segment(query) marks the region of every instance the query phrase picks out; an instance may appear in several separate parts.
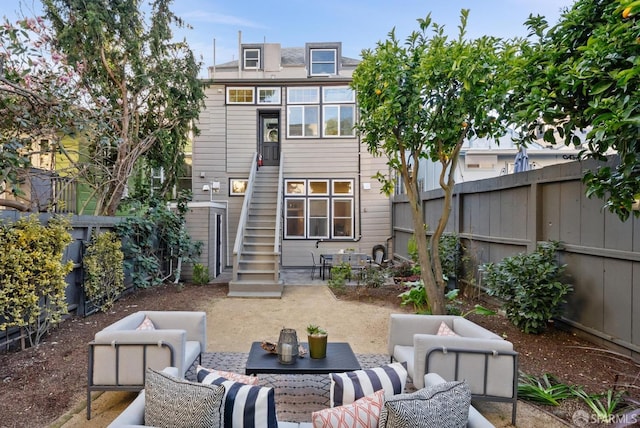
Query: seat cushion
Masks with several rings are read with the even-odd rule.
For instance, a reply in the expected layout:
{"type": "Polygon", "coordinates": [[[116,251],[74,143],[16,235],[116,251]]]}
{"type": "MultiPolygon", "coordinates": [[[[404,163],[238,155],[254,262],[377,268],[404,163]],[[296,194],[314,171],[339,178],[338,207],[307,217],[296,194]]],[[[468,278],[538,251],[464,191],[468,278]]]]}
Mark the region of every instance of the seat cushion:
{"type": "Polygon", "coordinates": [[[408,346],[396,345],[394,348],[393,359],[399,362],[405,362],[409,378],[412,377],[414,373],[414,346],[408,346]]]}
{"type": "Polygon", "coordinates": [[[145,405],[144,412],[146,425],[158,427],[186,427],[203,427],[222,428],[222,413],[224,393],[224,387],[208,385],[187,381],[149,368],[146,373],[145,392],[145,405]]]}
{"type": "Polygon", "coordinates": [[[407,374],[406,363],[398,362],[374,368],[341,373],[332,373],[329,375],[331,380],[330,393],[330,406],[333,407],[352,403],[358,399],[371,394],[379,390],[384,390],[386,398],[403,392],[406,384],[407,374]]]}
{"type": "Polygon", "coordinates": [[[461,428],[467,426],[471,397],[471,393],[467,383],[462,382],[448,382],[426,387],[414,393],[396,395],[386,400],[381,411],[379,423],[379,428],[461,428]]]}

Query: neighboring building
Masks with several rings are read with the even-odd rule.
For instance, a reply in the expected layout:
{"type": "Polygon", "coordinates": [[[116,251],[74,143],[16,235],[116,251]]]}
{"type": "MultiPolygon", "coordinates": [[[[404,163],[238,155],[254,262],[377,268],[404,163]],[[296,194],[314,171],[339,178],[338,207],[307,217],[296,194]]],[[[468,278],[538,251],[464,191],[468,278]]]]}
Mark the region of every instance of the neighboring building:
{"type": "Polygon", "coordinates": [[[341,56],[341,42],[307,44],[301,48],[283,48],[277,43],[239,44],[238,60],[209,68],[209,78],[203,82],[206,88],[205,107],[197,124],[200,134],[193,141],[193,200],[187,226],[194,237],[206,242],[202,258],[213,277],[225,268],[233,267],[233,279],[229,289],[232,295],[280,295],[279,270],[283,267],[311,267],[313,251],[317,263],[320,255],[350,248],[370,255],[375,245],[385,245],[390,233],[390,204],[373,175],[387,168],[384,159],[369,154],[354,129],[357,118],[356,96],[350,88],[352,74],[359,61],[341,56]]]}

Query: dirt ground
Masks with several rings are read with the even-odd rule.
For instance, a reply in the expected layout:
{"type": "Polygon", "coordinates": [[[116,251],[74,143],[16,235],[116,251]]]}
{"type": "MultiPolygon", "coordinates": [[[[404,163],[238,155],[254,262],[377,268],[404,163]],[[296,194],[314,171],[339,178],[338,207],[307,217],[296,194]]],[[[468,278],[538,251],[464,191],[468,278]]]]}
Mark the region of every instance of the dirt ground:
{"type": "MultiPolygon", "coordinates": [[[[87,344],[97,331],[128,314],[140,310],[206,310],[208,315],[208,351],[227,352],[248,352],[250,342],[262,340],[276,341],[281,327],[295,328],[301,335],[308,323],[319,324],[327,329],[332,341],[348,341],[356,353],[386,353],[387,320],[391,312],[410,312],[409,308],[400,306],[397,294],[402,290],[392,284],[379,289],[348,287],[348,291],[334,294],[325,286],[286,287],[284,299],[232,299],[226,297],[227,284],[213,284],[204,286],[188,285],[181,290],[170,284],[139,291],[123,298],[107,313],[99,313],[86,318],[70,317],[59,326],[36,348],[0,353],[0,402],[3,408],[0,427],[74,426],[65,422],[75,414],[81,427],[87,423],[82,419],[86,389],[87,344]]],[[[572,334],[553,327],[543,335],[534,336],[521,333],[500,315],[489,317],[469,316],[472,320],[507,338],[520,354],[520,369],[526,373],[536,375],[552,373],[565,383],[584,385],[588,391],[603,392],[626,380],[625,373],[637,377],[638,367],[623,360],[611,358],[609,354],[572,334]]],[[[546,411],[569,423],[576,410],[585,408],[574,401],[546,411]]],[[[91,421],[91,426],[105,426],[113,415],[91,421]]],[[[131,399],[131,394],[108,392],[107,394],[122,394],[123,406],[131,399]]]]}

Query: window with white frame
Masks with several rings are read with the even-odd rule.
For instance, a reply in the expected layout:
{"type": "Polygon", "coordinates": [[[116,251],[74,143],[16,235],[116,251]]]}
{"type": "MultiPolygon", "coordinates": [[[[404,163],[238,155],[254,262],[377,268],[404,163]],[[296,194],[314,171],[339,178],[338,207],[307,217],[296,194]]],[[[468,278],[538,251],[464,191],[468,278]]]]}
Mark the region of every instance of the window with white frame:
{"type": "Polygon", "coordinates": [[[293,87],[287,88],[287,133],[288,137],[355,137],[355,93],[349,86],[335,86],[319,87],[313,86],[311,87],[293,87]]]}
{"type": "Polygon", "coordinates": [[[258,104],[281,104],[281,93],[280,88],[276,87],[269,87],[267,88],[258,88],[258,104]]]}
{"type": "Polygon", "coordinates": [[[244,69],[260,69],[260,49],[254,48],[245,48],[243,51],[243,65],[244,69]]]}
{"type": "Polygon", "coordinates": [[[353,237],[353,198],[334,198],[332,201],[333,222],[332,238],[349,238],[353,237]]]}
{"type": "Polygon", "coordinates": [[[337,179],[333,180],[325,179],[287,179],[285,183],[285,204],[286,208],[285,223],[285,238],[292,239],[354,239],[354,213],[353,180],[337,179]]]}
{"type": "Polygon", "coordinates": [[[337,49],[310,49],[310,76],[319,75],[337,75],[337,49]]]}
{"type": "Polygon", "coordinates": [[[289,106],[287,110],[288,122],[287,121],[288,135],[290,137],[315,137],[319,136],[319,106],[289,106]]]}
{"type": "Polygon", "coordinates": [[[255,89],[252,87],[227,87],[227,104],[253,104],[254,102],[255,89]]]}

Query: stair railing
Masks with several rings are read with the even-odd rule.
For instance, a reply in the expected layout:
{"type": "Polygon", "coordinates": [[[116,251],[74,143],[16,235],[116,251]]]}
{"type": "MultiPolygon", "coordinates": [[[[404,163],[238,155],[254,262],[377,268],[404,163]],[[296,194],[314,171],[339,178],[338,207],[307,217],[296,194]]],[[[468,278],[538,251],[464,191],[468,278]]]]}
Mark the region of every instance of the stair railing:
{"type": "Polygon", "coordinates": [[[274,249],[274,268],[275,276],[274,281],[279,281],[279,275],[281,256],[282,225],[283,209],[283,186],[284,180],[283,176],[284,164],[284,155],[281,151],[280,155],[279,174],[278,178],[277,191],[276,220],[275,226],[274,249]]]}
{"type": "Polygon", "coordinates": [[[250,202],[252,198],[255,179],[258,166],[258,153],[254,152],[251,164],[249,177],[247,186],[245,190],[244,199],[240,215],[233,251],[233,280],[238,281],[238,274],[239,262],[243,246],[244,237],[248,216],[250,202]]]}

